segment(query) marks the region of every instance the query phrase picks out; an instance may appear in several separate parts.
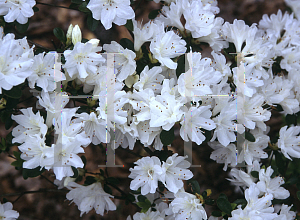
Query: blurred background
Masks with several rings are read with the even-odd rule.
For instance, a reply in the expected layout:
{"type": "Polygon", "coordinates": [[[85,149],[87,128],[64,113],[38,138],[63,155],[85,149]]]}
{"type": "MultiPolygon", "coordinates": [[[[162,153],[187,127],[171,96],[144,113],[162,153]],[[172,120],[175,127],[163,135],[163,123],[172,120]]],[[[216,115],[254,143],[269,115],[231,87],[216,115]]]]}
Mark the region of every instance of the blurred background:
{"type": "MultiPolygon", "coordinates": [[[[79,25],[83,34],[83,38],[89,39],[98,37],[102,44],[108,43],[112,40],[118,41],[124,37],[130,37],[125,27],[119,27],[114,25],[112,29],[107,31],[100,25],[94,33],[89,30],[86,25],[86,18],[84,13],[78,11],[37,4],[39,10],[30,20],[30,24],[28,30],[25,34],[29,41],[43,46],[52,50],[59,46],[59,42],[53,34],[54,27],[60,27],[66,32],[70,24],[79,25]]],[[[101,216],[92,211],[83,215],[80,219],[80,212],[76,205],[70,203],[66,198],[65,193],[59,192],[44,192],[42,193],[26,194],[20,197],[14,204],[14,209],[20,213],[19,220],[50,220],[54,219],[58,220],[81,219],[88,220],[101,219],[106,220],[110,219],[125,220],[128,215],[132,215],[139,210],[134,206],[130,204],[126,206],[124,201],[116,199],[114,201],[117,206],[117,211],[101,216]]],[[[199,183],[202,191],[209,188],[212,190],[211,198],[217,198],[220,193],[225,193],[231,202],[239,198],[243,197],[239,188],[235,188],[226,179],[228,176],[228,172],[223,171],[223,166],[210,159],[211,148],[207,146],[193,146],[193,164],[202,166],[198,168],[191,168],[195,178],[199,183]]],[[[243,19],[249,26],[253,23],[258,23],[264,13],[270,15],[280,10],[286,11],[286,6],[283,0],[219,0],[220,14],[216,15],[225,19],[225,21],[231,22],[235,19],[243,19]]],[[[16,193],[24,191],[33,191],[44,188],[56,189],[56,187],[44,178],[40,177],[24,180],[20,171],[16,170],[9,164],[15,160],[9,157],[4,152],[0,156],[0,195],[16,193]]],[[[121,184],[120,188],[126,192],[129,192],[129,188],[130,180],[127,178],[129,174],[129,169],[138,158],[125,150],[118,148],[116,151],[116,164],[125,165],[124,168],[108,168],[108,175],[120,178],[121,184]]],[[[105,165],[105,149],[98,146],[92,146],[85,149],[85,156],[88,162],[86,167],[89,172],[99,172],[98,164],[105,165]]],[[[148,22],[148,13],[153,10],[160,8],[160,4],[145,0],[138,0],[135,2],[136,8],[136,19],[148,22]]],[[[272,119],[267,123],[271,128],[272,133],[278,132],[282,125],[282,118],[280,114],[274,112],[272,119]]],[[[175,129],[176,138],[172,145],[171,150],[183,156],[183,142],[179,136],[179,128],[175,129]]],[[[52,0],[40,0],[40,2],[50,4],[68,7],[72,1],[52,0]]],[[[19,107],[35,106],[36,98],[29,101],[21,103],[19,107]]],[[[133,151],[142,155],[148,155],[141,146],[136,145],[133,151]]],[[[52,172],[47,171],[42,174],[52,182],[55,178],[52,172]]],[[[10,130],[6,131],[3,124],[1,124],[0,133],[1,137],[5,137],[10,130]]],[[[11,202],[15,201],[19,195],[5,197],[11,202]]],[[[25,92],[21,100],[24,100],[31,95],[25,92]]],[[[296,188],[289,187],[291,194],[296,192],[296,188]]],[[[13,147],[10,152],[17,151],[17,147],[13,147]]],[[[113,191],[113,195],[120,195],[118,191],[113,191]]],[[[212,210],[207,209],[209,215],[212,210]]]]}

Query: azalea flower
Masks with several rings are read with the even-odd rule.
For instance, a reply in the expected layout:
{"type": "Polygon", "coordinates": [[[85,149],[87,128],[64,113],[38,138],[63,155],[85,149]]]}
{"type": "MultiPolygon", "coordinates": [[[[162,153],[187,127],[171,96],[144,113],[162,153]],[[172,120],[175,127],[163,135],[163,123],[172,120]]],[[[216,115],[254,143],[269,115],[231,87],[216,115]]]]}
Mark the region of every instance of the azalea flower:
{"type": "Polygon", "coordinates": [[[9,23],[15,21],[15,19],[18,23],[22,24],[26,24],[28,22],[28,18],[33,16],[34,14],[33,8],[36,3],[35,0],[11,0],[7,1],[5,0],[1,0],[0,3],[0,15],[5,15],[4,17],[5,21],[9,23]]]}
{"type": "Polygon", "coordinates": [[[158,182],[161,178],[161,176],[164,172],[161,166],[161,164],[160,159],[155,156],[151,156],[153,157],[144,157],[135,162],[136,166],[132,169],[132,168],[129,169],[131,173],[128,177],[133,179],[130,184],[130,189],[133,190],[137,190],[140,186],[141,188],[141,195],[145,195],[149,193],[155,193],[156,190],[158,186],[158,182]]]}
{"type": "Polygon", "coordinates": [[[173,31],[167,31],[166,33],[164,32],[159,32],[151,41],[150,46],[150,50],[154,57],[156,59],[163,65],[161,66],[166,66],[171,69],[176,69],[178,64],[171,60],[171,58],[174,58],[186,52],[186,46],[185,48],[186,43],[184,40],[173,31]]]}
{"type": "Polygon", "coordinates": [[[10,220],[14,220],[18,218],[19,217],[19,213],[17,211],[13,210],[12,211],[13,207],[13,206],[11,202],[7,202],[3,204],[0,203],[0,219],[10,220]]]}
{"type": "Polygon", "coordinates": [[[70,182],[68,185],[68,189],[71,191],[67,193],[66,197],[68,200],[72,200],[78,207],[78,208],[81,212],[80,217],[85,213],[87,213],[93,209],[94,208],[97,214],[99,214],[103,217],[105,209],[106,210],[108,211],[112,211],[116,210],[116,205],[112,202],[111,198],[113,198],[113,196],[109,194],[104,191],[100,182],[97,182],[87,186],[80,185],[74,182],[70,182]]]}
{"type": "Polygon", "coordinates": [[[109,0],[111,1],[103,0],[92,0],[88,3],[87,8],[91,10],[93,18],[97,20],[101,20],[101,22],[105,28],[107,30],[111,28],[112,27],[112,23],[114,23],[118,25],[125,25],[128,19],[132,19],[136,16],[133,10],[130,6],[130,1],[128,0],[109,0]]]}
{"type": "Polygon", "coordinates": [[[285,126],[280,129],[279,134],[280,136],[277,144],[284,156],[290,160],[292,160],[291,156],[296,158],[300,158],[300,136],[299,138],[300,130],[300,126],[292,126],[288,128],[286,127],[288,126],[285,126]]]}

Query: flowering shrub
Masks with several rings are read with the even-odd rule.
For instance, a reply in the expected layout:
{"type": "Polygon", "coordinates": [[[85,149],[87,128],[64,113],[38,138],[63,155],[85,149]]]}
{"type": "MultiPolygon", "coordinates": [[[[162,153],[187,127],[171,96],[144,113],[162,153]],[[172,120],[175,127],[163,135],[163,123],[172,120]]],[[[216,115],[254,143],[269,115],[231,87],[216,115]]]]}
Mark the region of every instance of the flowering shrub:
{"type": "MultiPolygon", "coordinates": [[[[67,188],[66,199],[76,204],[82,215],[94,209],[96,213],[102,216],[117,209],[114,200],[121,199],[138,207],[139,211],[127,220],[157,219],[178,220],[224,219],[289,220],[296,219],[296,203],[286,186],[296,184],[300,190],[299,162],[300,156],[300,40],[299,1],[285,0],[295,14],[279,12],[270,16],[264,15],[258,24],[247,25],[243,20],[235,20],[232,24],[217,16],[219,12],[217,1],[197,0],[165,0],[161,10],[151,12],[147,23],[136,21],[134,11],[129,0],[92,0],[88,1],[72,0],[70,7],[87,14],[88,27],[94,31],[100,21],[106,30],[112,28],[112,24],[125,26],[134,38],[133,42],[125,38],[101,46],[98,39],[83,40],[79,25],[71,25],[66,32],[59,28],[54,28],[54,34],[61,42],[61,47],[54,51],[47,51],[37,46],[30,47],[26,39],[17,39],[11,30],[26,31],[29,19],[38,9],[34,0],[10,1],[0,0],[1,29],[0,34],[0,77],[1,119],[7,130],[11,129],[14,120],[18,125],[1,141],[1,152],[9,154],[12,146],[17,145],[19,151],[13,151],[15,161],[11,164],[22,173],[24,178],[40,176],[46,170],[54,173],[56,179],[53,183],[60,189],[67,188]],[[181,156],[167,148],[174,142],[174,128],[179,126],[179,135],[185,142],[183,148],[188,149],[192,141],[199,147],[209,147],[213,149],[210,158],[231,171],[228,180],[243,191],[245,197],[230,202],[225,194],[217,195],[215,200],[211,198],[213,192],[209,189],[200,191],[200,187],[191,170],[191,155],[181,156]],[[114,150],[120,147],[130,151],[141,144],[148,155],[140,157],[129,170],[130,192],[125,192],[119,188],[121,184],[117,178],[108,176],[107,169],[99,168],[99,173],[91,173],[86,168],[85,149],[104,144],[107,148],[107,167],[116,166],[112,160],[114,150]],[[275,137],[269,135],[270,128],[266,125],[276,111],[284,116],[285,124],[275,137]],[[17,108],[22,92],[28,87],[37,99],[36,108],[17,108]],[[205,57],[199,52],[204,44],[211,48],[211,57],[205,57]],[[122,196],[113,194],[112,189],[118,190],[122,196]],[[78,100],[83,100],[83,104],[78,105],[78,100]]],[[[0,219],[16,219],[20,214],[12,209],[12,204],[5,197],[0,207],[0,219]]],[[[300,191],[296,195],[300,200],[300,191]]]]}

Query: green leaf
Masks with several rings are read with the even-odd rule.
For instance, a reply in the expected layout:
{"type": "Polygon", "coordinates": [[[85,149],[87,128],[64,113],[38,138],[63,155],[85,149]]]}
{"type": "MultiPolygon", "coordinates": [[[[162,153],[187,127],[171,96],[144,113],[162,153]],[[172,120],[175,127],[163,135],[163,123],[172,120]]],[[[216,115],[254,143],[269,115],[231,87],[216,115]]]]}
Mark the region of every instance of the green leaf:
{"type": "Polygon", "coordinates": [[[140,194],[141,192],[141,188],[137,189],[139,190],[131,190],[131,193],[136,194],[140,194]]]}
{"type": "Polygon", "coordinates": [[[93,18],[92,16],[93,15],[89,13],[87,17],[87,25],[89,29],[89,30],[94,31],[96,30],[97,26],[98,26],[100,21],[93,18]]]}
{"type": "Polygon", "coordinates": [[[177,67],[176,72],[176,76],[178,77],[183,73],[185,72],[185,56],[180,56],[177,61],[178,66],[177,67]]]}
{"type": "Polygon", "coordinates": [[[85,156],[83,154],[81,157],[83,164],[84,162],[84,167],[82,168],[85,168],[86,164],[87,161],[85,156]]]}
{"type": "Polygon", "coordinates": [[[126,48],[130,50],[134,51],[134,45],[132,41],[126,38],[122,38],[120,41],[120,45],[125,49],[126,48]]]}
{"type": "Polygon", "coordinates": [[[255,142],[255,137],[253,136],[254,135],[249,132],[247,130],[245,133],[245,139],[251,142],[255,142]]]}
{"type": "Polygon", "coordinates": [[[82,0],[71,0],[72,3],[77,4],[81,4],[82,2],[82,0]]]}
{"type": "Polygon", "coordinates": [[[257,171],[251,171],[251,176],[255,178],[259,178],[259,172],[257,171]]]}
{"type": "Polygon", "coordinates": [[[215,201],[214,200],[209,198],[210,199],[206,199],[205,202],[205,204],[209,205],[213,205],[215,201]]]}
{"type": "Polygon", "coordinates": [[[139,202],[135,203],[141,208],[142,208],[142,211],[140,211],[144,213],[148,211],[152,204],[151,203],[148,199],[144,199],[146,200],[143,202],[139,202]]]}
{"type": "Polygon", "coordinates": [[[227,199],[223,198],[218,198],[217,201],[217,206],[218,206],[220,210],[229,215],[231,214],[232,208],[230,203],[227,199]]]}
{"type": "Polygon", "coordinates": [[[133,202],[135,201],[135,196],[131,194],[128,194],[126,198],[127,198],[128,201],[133,202]]]}
{"type": "Polygon", "coordinates": [[[126,24],[124,25],[129,31],[133,31],[133,25],[132,20],[127,20],[126,24]]]}
{"type": "Polygon", "coordinates": [[[103,188],[105,192],[112,195],[112,189],[106,184],[104,184],[104,188],[103,188]]]}
{"type": "Polygon", "coordinates": [[[200,187],[198,181],[197,181],[194,179],[190,179],[189,181],[188,179],[188,184],[191,184],[193,193],[195,194],[196,193],[200,194],[200,187]]]}
{"type": "Polygon", "coordinates": [[[291,114],[293,115],[287,114],[285,118],[286,124],[289,125],[297,125],[297,118],[296,114],[291,114]]]}
{"type": "Polygon", "coordinates": [[[66,40],[66,37],[64,32],[61,28],[57,27],[53,29],[53,32],[56,37],[63,43],[65,44],[66,40]]]}
{"type": "Polygon", "coordinates": [[[227,194],[221,193],[219,196],[219,198],[223,198],[227,200],[228,200],[228,199],[226,195],[227,194]]]}
{"type": "Polygon", "coordinates": [[[70,177],[72,178],[77,178],[79,173],[78,174],[78,169],[72,166],[71,167],[74,174],[74,175],[70,177]]]}
{"type": "Polygon", "coordinates": [[[92,176],[87,176],[85,181],[84,184],[86,185],[90,185],[96,182],[96,179],[92,176]]]}
{"type": "Polygon", "coordinates": [[[39,8],[35,6],[33,8],[34,12],[38,12],[39,10],[39,8]]]}
{"type": "Polygon", "coordinates": [[[19,99],[22,95],[22,91],[20,87],[16,86],[15,86],[10,90],[3,90],[3,94],[10,98],[17,99],[19,99]]]}
{"type": "Polygon", "coordinates": [[[161,141],[164,146],[170,145],[174,140],[175,139],[174,130],[174,126],[168,131],[162,130],[161,134],[160,132],[160,137],[161,141]]]}
{"type": "Polygon", "coordinates": [[[86,4],[88,3],[84,2],[77,8],[81,11],[84,12],[89,12],[89,10],[86,6],[88,5],[86,4]]]}
{"type": "Polygon", "coordinates": [[[114,177],[109,177],[105,180],[108,182],[112,184],[117,185],[120,183],[118,179],[114,177]]]}
{"type": "Polygon", "coordinates": [[[139,202],[146,202],[144,201],[148,198],[145,196],[141,195],[140,194],[137,198],[139,202]]]}
{"type": "Polygon", "coordinates": [[[157,10],[153,10],[149,13],[148,18],[151,20],[156,18],[160,12],[161,9],[155,9],[157,10]]]}
{"type": "Polygon", "coordinates": [[[277,151],[273,151],[273,152],[275,156],[275,161],[277,168],[278,166],[278,172],[283,175],[284,175],[285,171],[286,162],[283,159],[283,158],[282,154],[277,151]]]}
{"type": "Polygon", "coordinates": [[[33,178],[38,176],[42,174],[45,170],[45,168],[40,169],[42,168],[39,166],[33,169],[29,169],[23,168],[22,173],[24,179],[27,179],[29,176],[29,178],[33,178]]]}
{"type": "Polygon", "coordinates": [[[21,152],[15,151],[13,153],[14,157],[15,155],[16,160],[11,163],[11,165],[16,167],[17,168],[21,168],[23,164],[24,160],[20,158],[21,154],[21,152]]]}
{"type": "Polygon", "coordinates": [[[29,25],[29,21],[25,24],[20,24],[17,22],[15,22],[15,26],[18,31],[18,32],[23,33],[27,31],[29,25]]]}
{"type": "Polygon", "coordinates": [[[246,207],[247,203],[248,202],[244,199],[238,199],[233,202],[238,205],[242,205],[241,208],[244,209],[246,207]]]}
{"type": "Polygon", "coordinates": [[[202,195],[205,200],[207,197],[207,191],[203,191],[202,195]]]}
{"type": "Polygon", "coordinates": [[[231,203],[231,207],[233,211],[237,206],[237,204],[235,203],[231,203]]]}
{"type": "Polygon", "coordinates": [[[297,191],[296,195],[297,193],[297,196],[298,200],[300,200],[300,191],[297,191]]]}
{"type": "Polygon", "coordinates": [[[8,130],[10,129],[13,124],[13,121],[11,117],[11,113],[9,116],[9,117],[6,118],[5,125],[5,129],[8,130]]]}
{"type": "Polygon", "coordinates": [[[215,216],[216,217],[221,217],[222,215],[223,214],[219,211],[212,211],[211,215],[215,216]]]}

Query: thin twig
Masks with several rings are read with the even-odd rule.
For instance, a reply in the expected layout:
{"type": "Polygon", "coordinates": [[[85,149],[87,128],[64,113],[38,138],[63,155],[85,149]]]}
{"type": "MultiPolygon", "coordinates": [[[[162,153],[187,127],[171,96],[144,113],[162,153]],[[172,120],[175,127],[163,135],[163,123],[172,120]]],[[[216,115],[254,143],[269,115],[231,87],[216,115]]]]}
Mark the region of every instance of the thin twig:
{"type": "Polygon", "coordinates": [[[55,183],[50,180],[45,176],[41,174],[40,176],[45,179],[47,180],[45,181],[47,181],[53,185],[57,187],[57,186],[58,185],[54,184],[55,183]]]}
{"type": "Polygon", "coordinates": [[[27,40],[28,42],[42,49],[49,51],[53,50],[52,49],[45,47],[32,41],[28,39],[27,40]]]}
{"type": "Polygon", "coordinates": [[[79,10],[75,9],[63,6],[58,5],[50,4],[39,2],[36,1],[36,4],[44,5],[54,7],[62,8],[67,9],[74,10],[78,11],[79,10]]]}

